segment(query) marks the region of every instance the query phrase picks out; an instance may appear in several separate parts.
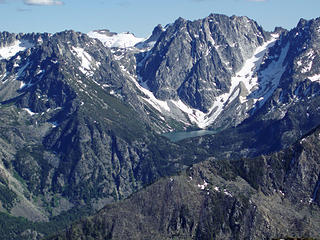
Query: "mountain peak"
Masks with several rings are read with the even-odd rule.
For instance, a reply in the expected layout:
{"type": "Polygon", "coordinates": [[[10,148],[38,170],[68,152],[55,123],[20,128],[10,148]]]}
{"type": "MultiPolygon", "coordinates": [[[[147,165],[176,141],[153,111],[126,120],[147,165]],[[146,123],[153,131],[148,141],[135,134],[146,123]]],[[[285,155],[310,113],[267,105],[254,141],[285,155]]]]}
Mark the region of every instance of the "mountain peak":
{"type": "Polygon", "coordinates": [[[165,30],[162,26],[161,24],[158,24],[154,29],[151,35],[146,41],[146,42],[150,43],[148,42],[153,42],[157,41],[160,36],[165,30]]]}

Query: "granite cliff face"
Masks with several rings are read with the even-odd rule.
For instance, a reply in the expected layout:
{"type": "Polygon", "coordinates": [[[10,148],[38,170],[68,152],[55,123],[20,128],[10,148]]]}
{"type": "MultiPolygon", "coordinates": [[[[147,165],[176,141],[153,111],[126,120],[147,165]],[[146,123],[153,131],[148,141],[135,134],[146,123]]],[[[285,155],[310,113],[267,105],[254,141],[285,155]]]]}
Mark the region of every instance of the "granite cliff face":
{"type": "MultiPolygon", "coordinates": [[[[201,127],[207,127],[214,123],[216,119],[220,114],[222,110],[229,111],[227,109],[232,101],[232,95],[238,86],[234,84],[232,78],[242,67],[247,59],[253,56],[258,46],[263,46],[266,42],[272,38],[270,33],[264,31],[256,22],[245,17],[238,17],[234,16],[230,18],[223,15],[211,15],[207,18],[191,22],[181,18],[165,28],[154,46],[139,65],[137,70],[140,77],[140,81],[159,99],[169,102],[169,108],[173,109],[177,108],[188,116],[187,120],[201,127]],[[196,110],[196,114],[191,112],[196,110]]],[[[242,121],[239,117],[229,123],[234,125],[242,121]]],[[[222,122],[216,123],[216,127],[221,127],[222,122]]]]}
{"type": "Polygon", "coordinates": [[[230,89],[231,83],[231,76],[240,69],[246,59],[251,57],[256,48],[261,45],[270,38],[270,34],[266,33],[253,21],[245,17],[229,17],[222,15],[211,15],[204,19],[192,22],[180,18],[166,28],[159,38],[140,71],[142,79],[157,98],[164,100],[173,99],[173,100],[180,99],[193,108],[207,112],[213,104],[214,98],[226,92],[230,89]]]}

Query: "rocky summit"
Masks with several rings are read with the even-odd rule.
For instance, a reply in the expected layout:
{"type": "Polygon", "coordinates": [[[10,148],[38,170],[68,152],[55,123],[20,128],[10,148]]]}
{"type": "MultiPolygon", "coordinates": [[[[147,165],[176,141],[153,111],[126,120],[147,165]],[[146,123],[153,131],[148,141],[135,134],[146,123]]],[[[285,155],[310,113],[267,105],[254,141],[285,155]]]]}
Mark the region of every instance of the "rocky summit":
{"type": "Polygon", "coordinates": [[[0,32],[0,208],[1,236],[5,239],[232,239],[319,238],[319,177],[320,75],[320,19],[307,20],[301,19],[296,27],[290,30],[277,28],[272,32],[266,31],[253,20],[246,17],[212,14],[203,19],[191,21],[180,18],[164,27],[158,24],[148,39],[136,37],[133,33],[114,33],[107,30],[92,31],[87,34],[70,30],[53,34],[0,32]]]}

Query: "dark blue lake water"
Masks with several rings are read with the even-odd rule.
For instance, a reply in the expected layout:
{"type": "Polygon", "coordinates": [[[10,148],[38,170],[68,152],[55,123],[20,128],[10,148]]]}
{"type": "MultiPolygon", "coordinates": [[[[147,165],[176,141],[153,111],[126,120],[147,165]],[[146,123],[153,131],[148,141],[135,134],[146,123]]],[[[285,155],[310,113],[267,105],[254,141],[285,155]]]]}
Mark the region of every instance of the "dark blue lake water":
{"type": "Polygon", "coordinates": [[[173,142],[177,142],[182,140],[185,139],[189,138],[198,137],[206,135],[209,135],[217,133],[217,131],[205,130],[195,130],[197,131],[193,131],[177,132],[172,132],[162,134],[169,139],[173,142]]]}

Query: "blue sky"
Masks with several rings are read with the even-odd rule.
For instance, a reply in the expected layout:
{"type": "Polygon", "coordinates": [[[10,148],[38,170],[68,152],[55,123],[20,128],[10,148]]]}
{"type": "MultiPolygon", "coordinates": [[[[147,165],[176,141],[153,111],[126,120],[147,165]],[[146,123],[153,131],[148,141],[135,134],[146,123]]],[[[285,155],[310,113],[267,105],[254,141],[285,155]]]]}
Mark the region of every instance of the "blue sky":
{"type": "Polygon", "coordinates": [[[138,37],[146,37],[151,34],[154,27],[159,23],[165,25],[172,22],[179,17],[192,20],[202,18],[207,16],[211,13],[222,13],[230,16],[232,15],[247,16],[257,21],[265,30],[273,30],[275,26],[281,26],[290,29],[296,26],[300,18],[304,18],[308,19],[320,17],[320,0],[0,0],[0,31],[19,32],[49,32],[53,33],[67,29],[73,29],[77,31],[86,32],[96,29],[108,29],[115,32],[131,31],[138,37]]]}

